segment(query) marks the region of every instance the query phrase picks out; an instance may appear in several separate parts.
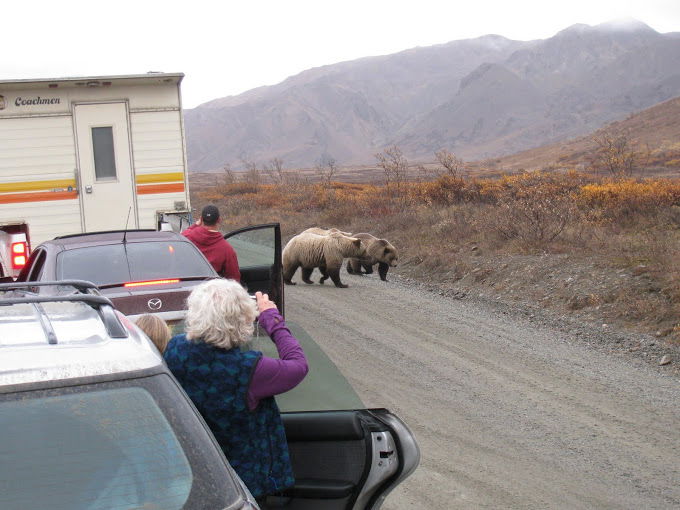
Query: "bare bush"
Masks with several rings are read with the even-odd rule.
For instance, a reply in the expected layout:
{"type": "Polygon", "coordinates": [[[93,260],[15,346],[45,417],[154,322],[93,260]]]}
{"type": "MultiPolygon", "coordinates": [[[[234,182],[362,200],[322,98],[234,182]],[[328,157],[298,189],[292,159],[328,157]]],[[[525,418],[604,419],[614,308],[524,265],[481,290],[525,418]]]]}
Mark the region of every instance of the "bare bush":
{"type": "Polygon", "coordinates": [[[275,184],[282,184],[285,177],[283,167],[283,160],[277,157],[272,159],[269,164],[264,165],[263,171],[269,176],[270,180],[275,184]]]}
{"type": "MultiPolygon", "coordinates": [[[[432,210],[431,218],[425,224],[431,224],[431,232],[437,240],[455,245],[472,240],[479,234],[479,223],[475,220],[478,213],[478,207],[465,204],[450,207],[432,210]]],[[[421,212],[419,216],[424,216],[421,212]]]]}
{"type": "Polygon", "coordinates": [[[229,164],[225,164],[223,167],[223,176],[222,181],[225,186],[227,186],[236,182],[236,177],[234,172],[229,164]]]}
{"type": "Polygon", "coordinates": [[[576,221],[579,213],[571,187],[549,175],[539,173],[522,176],[514,180],[505,181],[510,185],[498,189],[496,200],[496,213],[493,223],[495,231],[507,240],[517,240],[527,249],[544,249],[564,233],[567,226],[576,221]]]}
{"type": "Polygon", "coordinates": [[[383,171],[385,179],[385,186],[390,190],[395,187],[397,192],[401,192],[401,187],[406,177],[408,169],[408,161],[404,156],[401,150],[398,146],[394,145],[375,155],[378,165],[383,171]]]}
{"type": "Polygon", "coordinates": [[[331,156],[325,153],[319,160],[315,166],[316,172],[323,183],[329,186],[333,178],[336,174],[338,170],[338,166],[336,160],[331,156]]]}
{"type": "Polygon", "coordinates": [[[590,159],[590,165],[593,170],[597,172],[604,172],[616,177],[629,177],[633,175],[635,171],[646,165],[651,154],[648,148],[643,151],[634,148],[630,137],[627,133],[620,133],[616,134],[611,131],[604,131],[594,136],[594,140],[596,147],[590,159]]]}
{"type": "Polygon", "coordinates": [[[283,173],[283,181],[281,184],[282,188],[286,190],[307,188],[311,183],[309,178],[303,175],[300,171],[296,170],[289,170],[283,173]]]}
{"type": "Polygon", "coordinates": [[[445,149],[443,149],[435,153],[435,157],[441,168],[440,173],[456,178],[460,177],[463,173],[464,169],[464,161],[445,149]]]}
{"type": "Polygon", "coordinates": [[[243,182],[253,185],[260,185],[262,182],[262,173],[258,167],[257,163],[247,160],[243,160],[242,163],[245,167],[245,171],[242,177],[243,182]]]}

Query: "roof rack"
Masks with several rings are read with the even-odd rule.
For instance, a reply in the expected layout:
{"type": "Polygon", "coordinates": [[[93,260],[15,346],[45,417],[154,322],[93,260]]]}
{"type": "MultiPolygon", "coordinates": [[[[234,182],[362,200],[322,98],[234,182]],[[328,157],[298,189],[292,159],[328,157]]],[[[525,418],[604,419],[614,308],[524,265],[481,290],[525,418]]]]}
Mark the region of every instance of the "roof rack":
{"type": "Polygon", "coordinates": [[[59,236],[55,237],[54,240],[66,239],[74,237],[80,237],[93,235],[110,234],[116,233],[145,232],[156,232],[156,229],[129,229],[125,230],[124,229],[120,230],[114,230],[104,231],[90,232],[75,234],[71,234],[59,236]]]}
{"type": "Polygon", "coordinates": [[[16,304],[33,304],[38,312],[43,329],[50,344],[58,342],[49,321],[40,304],[50,302],[82,302],[96,309],[99,313],[110,337],[115,338],[126,338],[128,334],[115,312],[113,304],[109,299],[99,294],[99,288],[91,282],[82,280],[63,280],[61,281],[19,282],[0,284],[0,308],[16,304]],[[54,287],[57,286],[69,286],[74,288],[74,292],[69,294],[40,294],[35,292],[35,287],[54,287]],[[19,295],[15,295],[6,298],[2,293],[7,291],[19,291],[19,295]]]}

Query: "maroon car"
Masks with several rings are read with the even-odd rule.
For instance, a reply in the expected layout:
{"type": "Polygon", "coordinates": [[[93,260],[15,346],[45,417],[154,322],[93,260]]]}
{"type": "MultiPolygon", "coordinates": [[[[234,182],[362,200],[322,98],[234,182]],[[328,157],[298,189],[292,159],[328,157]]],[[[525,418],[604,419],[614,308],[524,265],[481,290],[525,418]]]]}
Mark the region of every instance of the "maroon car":
{"type": "MultiPolygon", "coordinates": [[[[194,286],[203,281],[219,277],[211,265],[193,243],[179,233],[150,230],[128,230],[124,231],[100,232],[63,236],[44,242],[35,248],[16,281],[85,280],[98,286],[102,294],[109,298],[117,309],[133,318],[142,314],[153,313],[175,326],[186,314],[186,298],[194,286]]],[[[243,285],[252,293],[259,290],[268,293],[283,310],[283,299],[280,266],[280,231],[278,223],[245,228],[225,235],[237,252],[243,285]]]]}

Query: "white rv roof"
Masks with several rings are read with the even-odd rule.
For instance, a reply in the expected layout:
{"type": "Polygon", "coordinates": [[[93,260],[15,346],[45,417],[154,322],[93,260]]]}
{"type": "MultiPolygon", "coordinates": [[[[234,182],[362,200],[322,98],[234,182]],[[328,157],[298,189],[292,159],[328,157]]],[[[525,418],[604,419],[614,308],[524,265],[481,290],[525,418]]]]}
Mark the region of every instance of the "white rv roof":
{"type": "Polygon", "coordinates": [[[181,73],[150,72],[145,74],[73,77],[49,78],[22,79],[20,80],[0,80],[0,86],[6,89],[21,88],[43,87],[47,84],[53,84],[68,87],[85,87],[112,86],[117,84],[132,85],[148,85],[160,83],[173,84],[179,84],[182,80],[185,74],[181,73]]]}

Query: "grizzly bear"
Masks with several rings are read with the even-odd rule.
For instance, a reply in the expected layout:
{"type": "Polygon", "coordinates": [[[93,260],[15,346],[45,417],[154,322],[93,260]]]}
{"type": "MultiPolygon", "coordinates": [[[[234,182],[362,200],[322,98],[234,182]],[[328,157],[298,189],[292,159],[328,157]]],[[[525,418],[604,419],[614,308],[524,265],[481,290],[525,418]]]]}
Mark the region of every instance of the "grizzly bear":
{"type": "Polygon", "coordinates": [[[348,273],[353,274],[363,274],[361,268],[365,269],[365,274],[370,274],[373,272],[373,267],[377,262],[379,275],[382,281],[387,281],[386,277],[389,267],[396,267],[398,258],[397,250],[391,243],[384,239],[379,239],[368,233],[358,233],[353,236],[362,240],[366,247],[366,257],[353,257],[349,258],[346,268],[348,273]]]}
{"type": "Polygon", "coordinates": [[[346,236],[338,232],[322,235],[306,232],[293,237],[286,245],[282,253],[283,275],[285,284],[294,285],[292,278],[298,267],[301,267],[302,277],[303,282],[310,284],[314,283],[309,279],[314,269],[318,267],[322,275],[319,283],[323,284],[326,279],[330,277],[337,288],[344,288],[348,287],[340,281],[340,271],[344,258],[351,257],[366,257],[365,248],[361,240],[353,237],[346,236]]]}

